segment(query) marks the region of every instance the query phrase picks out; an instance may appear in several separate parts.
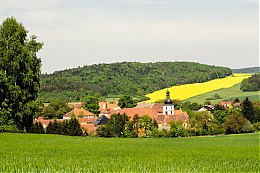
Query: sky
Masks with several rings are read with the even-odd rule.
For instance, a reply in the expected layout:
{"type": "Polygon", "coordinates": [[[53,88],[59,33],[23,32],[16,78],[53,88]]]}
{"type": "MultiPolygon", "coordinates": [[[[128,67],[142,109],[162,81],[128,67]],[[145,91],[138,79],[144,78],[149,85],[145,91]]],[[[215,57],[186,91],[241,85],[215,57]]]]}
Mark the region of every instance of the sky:
{"type": "Polygon", "coordinates": [[[239,68],[259,66],[259,4],[258,0],[21,0],[0,0],[0,18],[1,22],[8,17],[12,16],[22,23],[29,32],[28,35],[34,35],[38,36],[38,41],[44,42],[44,47],[39,51],[38,56],[42,61],[42,73],[51,73],[55,71],[87,65],[103,63],[109,63],[127,61],[147,62],[168,61],[189,61],[234,68],[239,68]]]}

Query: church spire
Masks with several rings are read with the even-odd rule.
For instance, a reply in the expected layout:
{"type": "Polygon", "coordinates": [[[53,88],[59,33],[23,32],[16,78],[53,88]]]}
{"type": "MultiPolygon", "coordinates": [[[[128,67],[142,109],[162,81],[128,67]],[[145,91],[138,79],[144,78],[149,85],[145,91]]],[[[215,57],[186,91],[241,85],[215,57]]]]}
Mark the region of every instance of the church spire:
{"type": "Polygon", "coordinates": [[[172,100],[170,98],[170,93],[168,89],[167,88],[166,94],[166,98],[164,102],[164,104],[172,104],[172,100]]]}

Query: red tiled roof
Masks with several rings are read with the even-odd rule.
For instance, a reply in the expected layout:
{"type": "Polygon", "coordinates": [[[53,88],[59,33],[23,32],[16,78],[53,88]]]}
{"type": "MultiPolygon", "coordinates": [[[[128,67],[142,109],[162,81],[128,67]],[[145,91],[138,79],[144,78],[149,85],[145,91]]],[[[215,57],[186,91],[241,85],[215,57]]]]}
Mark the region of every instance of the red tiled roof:
{"type": "Polygon", "coordinates": [[[223,106],[232,104],[232,102],[219,102],[219,105],[223,106]]]}
{"type": "Polygon", "coordinates": [[[119,108],[118,104],[116,103],[103,102],[99,102],[99,110],[101,111],[114,110],[115,108],[119,108]]]}
{"type": "Polygon", "coordinates": [[[96,121],[97,118],[96,117],[94,118],[78,118],[79,123],[81,124],[90,123],[94,123],[92,122],[96,121]]]}
{"type": "Polygon", "coordinates": [[[128,115],[131,118],[135,117],[133,116],[135,115],[144,116],[142,115],[147,115],[151,117],[152,119],[156,117],[158,113],[154,109],[146,107],[147,108],[127,108],[116,110],[111,112],[111,114],[115,114],[117,113],[124,114],[124,113],[128,115]]]}
{"type": "Polygon", "coordinates": [[[82,108],[74,108],[73,110],[65,114],[63,117],[69,117],[73,116],[77,117],[82,116],[94,116],[96,115],[82,108]]]}
{"type": "Polygon", "coordinates": [[[54,122],[56,120],[58,122],[62,122],[65,120],[61,119],[48,119],[46,120],[41,117],[37,117],[39,118],[35,121],[40,122],[44,125],[47,126],[50,122],[54,122]]]}
{"type": "Polygon", "coordinates": [[[179,121],[183,121],[181,122],[188,124],[189,122],[189,117],[187,113],[188,112],[183,112],[180,110],[175,110],[174,113],[174,115],[167,115],[159,114],[155,120],[156,120],[158,124],[160,124],[167,123],[167,124],[173,121],[175,122],[179,121]]]}
{"type": "Polygon", "coordinates": [[[155,103],[152,108],[158,112],[158,113],[162,113],[163,111],[163,104],[161,103],[155,103]]]}
{"type": "Polygon", "coordinates": [[[94,124],[81,124],[81,127],[85,129],[86,131],[91,132],[95,132],[96,130],[96,128],[94,124]]]}

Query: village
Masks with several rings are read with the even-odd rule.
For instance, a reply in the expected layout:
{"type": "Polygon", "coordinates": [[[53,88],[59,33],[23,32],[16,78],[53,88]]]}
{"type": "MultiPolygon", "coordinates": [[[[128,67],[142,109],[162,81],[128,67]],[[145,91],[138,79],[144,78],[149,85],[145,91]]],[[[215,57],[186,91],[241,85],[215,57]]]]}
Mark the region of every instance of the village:
{"type": "MultiPolygon", "coordinates": [[[[176,109],[173,102],[170,97],[170,93],[167,89],[165,100],[161,103],[147,103],[143,102],[139,103],[135,107],[131,108],[120,108],[116,102],[99,102],[98,105],[99,105],[98,116],[84,108],[84,102],[72,102],[67,105],[72,109],[69,113],[64,114],[62,119],[45,119],[41,115],[33,121],[42,124],[45,131],[49,124],[55,122],[62,122],[69,119],[73,118],[77,119],[83,131],[89,134],[95,134],[98,127],[106,125],[113,114],[126,114],[132,121],[136,115],[140,117],[144,116],[148,116],[155,121],[158,126],[158,130],[170,130],[172,123],[180,123],[185,130],[190,126],[190,121],[188,113],[186,111],[182,111],[182,109],[176,109]]],[[[229,109],[234,107],[238,107],[242,104],[239,102],[224,101],[217,104],[223,109],[229,109]]],[[[210,115],[215,108],[213,105],[206,104],[195,112],[206,112],[210,115]]]]}

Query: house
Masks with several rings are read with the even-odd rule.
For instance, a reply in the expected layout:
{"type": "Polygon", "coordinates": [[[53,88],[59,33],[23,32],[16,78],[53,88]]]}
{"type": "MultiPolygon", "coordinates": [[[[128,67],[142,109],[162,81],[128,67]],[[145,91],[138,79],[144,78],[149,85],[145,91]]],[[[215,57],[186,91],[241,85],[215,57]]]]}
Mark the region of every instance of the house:
{"type": "Polygon", "coordinates": [[[231,108],[232,106],[232,102],[230,101],[222,101],[224,102],[219,102],[219,105],[222,106],[227,109],[227,108],[231,108]]]}
{"type": "Polygon", "coordinates": [[[46,128],[51,121],[52,123],[56,120],[58,122],[62,122],[65,120],[61,119],[45,119],[41,116],[39,117],[34,121],[37,122],[35,121],[42,123],[44,129],[46,129],[46,128]]]}
{"type": "MultiPolygon", "coordinates": [[[[95,117],[93,118],[77,118],[81,127],[82,128],[86,131],[89,132],[93,132],[91,133],[95,132],[96,128],[94,124],[94,122],[98,119],[95,117]]],[[[47,127],[50,122],[52,122],[53,124],[54,121],[61,122],[65,121],[67,119],[48,119],[46,120],[42,118],[44,117],[38,117],[37,122],[41,122],[43,126],[44,129],[46,130],[47,127]]]]}
{"type": "Polygon", "coordinates": [[[63,119],[70,119],[71,117],[82,118],[94,118],[95,116],[96,115],[82,108],[74,108],[73,110],[67,113],[63,116],[63,119]]]}
{"type": "Polygon", "coordinates": [[[158,128],[159,130],[166,129],[170,129],[170,123],[173,122],[182,122],[183,127],[186,128],[188,127],[189,121],[189,117],[187,113],[188,112],[184,112],[181,110],[176,110],[175,109],[174,114],[160,115],[159,114],[157,118],[156,119],[156,120],[158,124],[158,128]]]}
{"type": "Polygon", "coordinates": [[[212,111],[216,108],[214,106],[210,105],[204,105],[203,107],[198,110],[198,112],[207,111],[210,113],[210,111],[212,111]]]}
{"type": "Polygon", "coordinates": [[[97,119],[96,117],[92,118],[78,118],[78,120],[80,124],[80,125],[85,131],[93,133],[96,131],[96,127],[94,123],[97,119]]]}
{"type": "Polygon", "coordinates": [[[99,112],[100,112],[99,116],[105,115],[105,116],[109,118],[111,114],[112,111],[116,110],[121,109],[118,105],[117,103],[105,102],[99,102],[99,112]]]}
{"type": "Polygon", "coordinates": [[[100,125],[104,125],[108,123],[108,119],[107,116],[103,115],[101,116],[97,119],[96,120],[93,124],[97,126],[100,125]]]}
{"type": "Polygon", "coordinates": [[[240,107],[242,103],[240,102],[235,102],[234,104],[233,102],[233,107],[240,107]]]}

